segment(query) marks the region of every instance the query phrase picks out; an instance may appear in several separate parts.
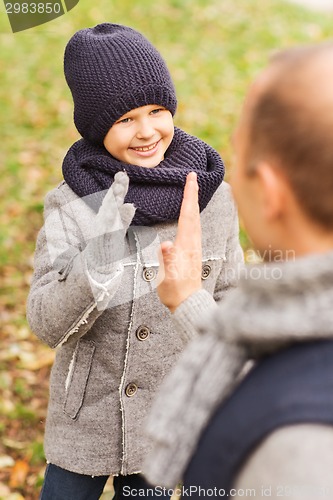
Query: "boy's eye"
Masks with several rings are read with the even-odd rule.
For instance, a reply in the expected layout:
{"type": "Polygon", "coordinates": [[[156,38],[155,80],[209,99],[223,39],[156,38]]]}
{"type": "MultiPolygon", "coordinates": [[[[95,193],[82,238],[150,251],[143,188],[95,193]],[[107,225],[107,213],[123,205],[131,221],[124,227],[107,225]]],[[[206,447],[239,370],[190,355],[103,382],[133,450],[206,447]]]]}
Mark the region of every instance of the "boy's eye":
{"type": "Polygon", "coordinates": [[[116,123],[129,123],[131,120],[131,118],[125,118],[120,120],[116,123]]]}
{"type": "Polygon", "coordinates": [[[153,110],[149,113],[153,114],[157,114],[165,109],[163,108],[157,108],[153,110]]]}

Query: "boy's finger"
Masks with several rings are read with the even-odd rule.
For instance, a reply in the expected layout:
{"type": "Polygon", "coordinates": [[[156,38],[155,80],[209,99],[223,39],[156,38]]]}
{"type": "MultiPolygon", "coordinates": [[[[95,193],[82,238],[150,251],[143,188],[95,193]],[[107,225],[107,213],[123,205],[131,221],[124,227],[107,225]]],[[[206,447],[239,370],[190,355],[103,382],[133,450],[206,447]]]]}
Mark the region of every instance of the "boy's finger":
{"type": "Polygon", "coordinates": [[[119,207],[119,211],[123,227],[127,230],[131,223],[135,214],[136,210],[136,209],[133,204],[127,203],[126,203],[119,207]]]}
{"type": "Polygon", "coordinates": [[[128,175],[124,172],[117,172],[115,175],[113,184],[112,184],[111,188],[114,194],[115,200],[118,206],[120,206],[124,201],[124,199],[127,193],[129,185],[129,180],[128,175]]]}
{"type": "MultiPolygon", "coordinates": [[[[106,231],[119,229],[123,227],[121,213],[122,208],[129,184],[129,178],[125,172],[119,172],[114,176],[114,181],[104,197],[104,198],[98,212],[96,222],[100,226],[99,230],[106,231]]],[[[128,226],[132,219],[130,219],[127,225],[128,226]]],[[[133,219],[134,214],[132,216],[133,219]]],[[[126,218],[125,222],[127,222],[126,218]]]]}

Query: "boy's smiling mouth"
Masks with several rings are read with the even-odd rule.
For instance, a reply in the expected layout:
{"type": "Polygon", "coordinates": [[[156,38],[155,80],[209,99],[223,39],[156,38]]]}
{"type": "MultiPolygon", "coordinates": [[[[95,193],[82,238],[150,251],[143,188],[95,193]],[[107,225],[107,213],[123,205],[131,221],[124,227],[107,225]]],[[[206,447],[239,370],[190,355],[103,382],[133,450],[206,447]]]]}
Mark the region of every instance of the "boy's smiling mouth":
{"type": "Polygon", "coordinates": [[[136,151],[134,152],[145,153],[150,152],[154,150],[157,146],[160,141],[160,140],[152,144],[146,146],[136,147],[132,147],[129,149],[136,151]]]}

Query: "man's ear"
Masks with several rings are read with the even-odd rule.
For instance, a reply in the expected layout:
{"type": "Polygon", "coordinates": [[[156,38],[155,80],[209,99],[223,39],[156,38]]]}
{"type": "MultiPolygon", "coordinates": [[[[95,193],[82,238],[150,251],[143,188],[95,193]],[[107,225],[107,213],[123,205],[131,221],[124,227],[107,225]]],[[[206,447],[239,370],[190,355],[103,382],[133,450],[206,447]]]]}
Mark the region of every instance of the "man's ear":
{"type": "Polygon", "coordinates": [[[256,168],[256,174],[258,178],[259,187],[261,195],[262,209],[263,217],[268,221],[276,220],[282,216],[287,206],[287,201],[289,190],[289,185],[283,173],[275,166],[268,162],[260,162],[256,168]]]}

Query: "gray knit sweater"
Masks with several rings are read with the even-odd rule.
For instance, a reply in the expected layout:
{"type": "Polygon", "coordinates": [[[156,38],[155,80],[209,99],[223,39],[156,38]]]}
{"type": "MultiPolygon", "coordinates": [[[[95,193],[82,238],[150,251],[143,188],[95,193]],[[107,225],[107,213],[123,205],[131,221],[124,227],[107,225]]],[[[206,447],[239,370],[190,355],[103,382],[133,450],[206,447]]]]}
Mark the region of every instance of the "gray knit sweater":
{"type": "MultiPolygon", "coordinates": [[[[333,338],[333,252],[325,254],[316,254],[303,257],[291,262],[266,264],[253,267],[245,267],[239,285],[220,306],[212,304],[213,310],[200,323],[199,319],[203,312],[202,303],[208,299],[206,290],[200,290],[180,305],[174,315],[179,331],[186,331],[189,337],[197,329],[201,334],[192,340],[171,373],[164,382],[149,419],[148,432],[154,443],[153,451],[147,458],[144,470],[147,477],[152,483],[173,487],[181,478],[203,429],[216,408],[236,386],[247,360],[273,352],[294,342],[316,338],[333,338]]],[[[283,465],[288,457],[280,449],[278,455],[283,465]]]]}

